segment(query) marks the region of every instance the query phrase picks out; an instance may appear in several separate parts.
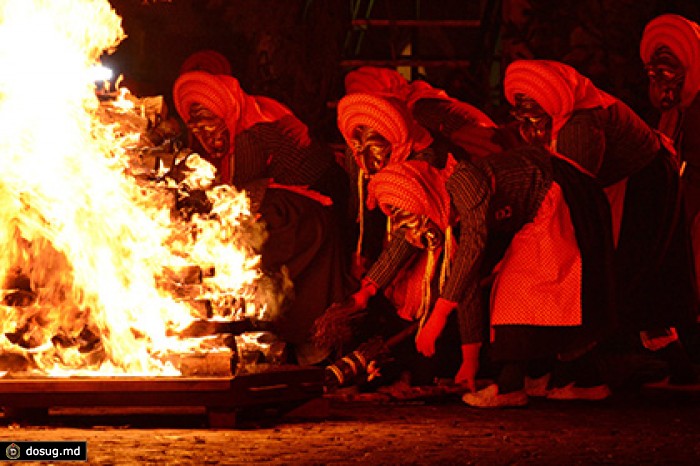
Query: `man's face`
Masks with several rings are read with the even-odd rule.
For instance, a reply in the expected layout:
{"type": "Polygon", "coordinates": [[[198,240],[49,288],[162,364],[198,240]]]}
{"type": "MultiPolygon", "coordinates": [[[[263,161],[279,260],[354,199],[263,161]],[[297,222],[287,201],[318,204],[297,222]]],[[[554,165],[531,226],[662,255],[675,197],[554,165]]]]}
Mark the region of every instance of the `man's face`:
{"type": "Polygon", "coordinates": [[[375,174],[388,164],[391,151],[391,144],[381,135],[373,129],[366,126],[361,125],[354,130],[350,142],[350,147],[353,152],[357,165],[371,176],[375,174]]]}
{"type": "Polygon", "coordinates": [[[523,139],[530,144],[548,146],[551,144],[552,132],[552,119],[535,100],[523,94],[515,94],[515,106],[510,113],[519,123],[519,131],[523,139]]]}
{"type": "Polygon", "coordinates": [[[418,248],[432,250],[441,246],[444,241],[444,235],[438,226],[425,215],[419,215],[405,211],[392,206],[390,215],[392,234],[403,229],[405,238],[410,244],[418,248]]]}
{"type": "Polygon", "coordinates": [[[646,72],[649,79],[649,94],[652,105],[662,111],[666,111],[680,104],[681,100],[681,93],[685,79],[685,70],[680,61],[671,51],[668,47],[662,46],[656,50],[645,67],[646,72]]]}
{"type": "Polygon", "coordinates": [[[193,104],[190,108],[190,117],[187,123],[188,128],[200,143],[211,159],[218,159],[228,154],[230,146],[230,136],[229,131],[223,119],[219,117],[206,108],[199,104],[193,104]]]}

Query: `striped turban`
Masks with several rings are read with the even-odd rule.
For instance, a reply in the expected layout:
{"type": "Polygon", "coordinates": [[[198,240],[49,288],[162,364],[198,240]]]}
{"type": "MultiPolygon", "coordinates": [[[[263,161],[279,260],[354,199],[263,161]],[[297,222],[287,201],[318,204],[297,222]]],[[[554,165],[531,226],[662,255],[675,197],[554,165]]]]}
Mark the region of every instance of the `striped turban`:
{"type": "Polygon", "coordinates": [[[420,151],[428,147],[432,142],[432,138],[426,130],[417,124],[401,101],[370,94],[357,93],[346,95],[339,101],[337,111],[338,117],[338,127],[349,146],[353,132],[358,127],[363,125],[375,130],[391,144],[390,162],[400,162],[406,160],[412,152],[420,151]]]}
{"type": "Polygon", "coordinates": [[[222,54],[214,50],[200,50],[187,57],[181,66],[179,74],[183,74],[192,71],[205,71],[214,74],[231,75],[232,72],[229,60],[222,54]]]}
{"type": "Polygon", "coordinates": [[[450,217],[451,199],[445,185],[446,179],[441,171],[424,161],[413,160],[400,163],[390,164],[373,176],[368,187],[368,202],[378,205],[387,216],[391,213],[390,207],[394,207],[418,215],[424,215],[432,221],[444,232],[449,225],[450,217]]]}
{"type": "Polygon", "coordinates": [[[189,121],[189,108],[194,104],[200,104],[224,120],[231,135],[231,144],[235,135],[257,123],[277,121],[285,117],[293,117],[293,113],[289,108],[273,99],[262,96],[252,96],[245,93],[241,88],[237,79],[231,76],[221,75],[214,75],[201,71],[192,71],[182,75],[176,80],[173,90],[173,97],[177,112],[185,122],[189,121]]]}
{"type": "Polygon", "coordinates": [[[177,112],[184,121],[188,122],[190,118],[190,108],[195,104],[199,104],[206,108],[217,116],[223,119],[230,133],[230,145],[232,149],[238,121],[241,115],[241,103],[240,96],[242,92],[237,80],[231,76],[215,75],[202,71],[192,71],[179,76],[173,86],[173,98],[177,112]]]}
{"type": "Polygon", "coordinates": [[[178,77],[173,87],[173,98],[177,112],[184,121],[188,122],[190,118],[190,109],[193,104],[200,104],[219,117],[223,119],[229,131],[230,145],[229,153],[216,163],[221,171],[221,179],[227,182],[233,179],[235,162],[233,158],[235,147],[234,143],[236,135],[259,123],[279,121],[284,118],[288,119],[286,127],[290,137],[294,138],[300,145],[307,145],[311,143],[306,126],[297,119],[289,108],[271,98],[249,95],[242,90],[237,79],[226,75],[215,75],[202,71],[190,71],[178,77]]]}
{"type": "Polygon", "coordinates": [[[615,103],[616,99],[598,88],[586,77],[577,72],[574,68],[560,62],[545,60],[518,60],[511,63],[506,70],[504,81],[504,95],[511,105],[515,105],[515,94],[523,94],[535,100],[553,120],[552,137],[555,138],[559,131],[568,120],[574,110],[587,109],[599,107],[606,108],[615,103]]]}
{"type": "Polygon", "coordinates": [[[700,26],[696,23],[678,15],[672,14],[664,14],[651,20],[645,27],[640,45],[640,55],[643,62],[648,64],[655,51],[662,46],[667,46],[685,68],[686,76],[681,95],[681,106],[685,108],[689,106],[700,88],[700,26]]]}
{"type": "Polygon", "coordinates": [[[395,69],[369,66],[363,66],[347,73],[344,81],[346,94],[361,93],[393,96],[403,100],[409,89],[408,81],[399,73],[395,69]]]}

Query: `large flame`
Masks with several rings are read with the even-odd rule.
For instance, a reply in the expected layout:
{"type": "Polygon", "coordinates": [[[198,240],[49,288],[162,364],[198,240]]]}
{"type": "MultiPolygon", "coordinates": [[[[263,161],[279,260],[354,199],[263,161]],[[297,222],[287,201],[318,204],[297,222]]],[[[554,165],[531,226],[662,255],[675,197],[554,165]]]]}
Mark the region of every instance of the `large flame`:
{"type": "MultiPolygon", "coordinates": [[[[31,360],[40,372],[52,374],[82,370],[131,374],[174,374],[178,372],[160,356],[188,344],[172,336],[174,329],[181,329],[200,314],[189,301],[180,299],[163,285],[163,268],[196,265],[215,269],[214,275],[199,285],[205,293],[253,299],[259,259],[248,243],[250,234],[241,227],[250,223],[249,202],[244,194],[223,186],[207,192],[213,207],[213,215],[195,215],[185,223],[172,215],[173,189],[136,180],[128,147],[139,137],[97,117],[100,106],[90,72],[103,53],[111,51],[125,38],[120,19],[107,0],[0,0],[0,222],[0,288],[13,288],[20,280],[27,280],[36,299],[22,306],[0,305],[0,354],[18,354],[31,360]],[[10,336],[21,334],[20,342],[10,336]]],[[[206,163],[193,156],[191,185],[211,182],[206,163]],[[195,179],[198,169],[205,169],[204,181],[195,179]]]]}

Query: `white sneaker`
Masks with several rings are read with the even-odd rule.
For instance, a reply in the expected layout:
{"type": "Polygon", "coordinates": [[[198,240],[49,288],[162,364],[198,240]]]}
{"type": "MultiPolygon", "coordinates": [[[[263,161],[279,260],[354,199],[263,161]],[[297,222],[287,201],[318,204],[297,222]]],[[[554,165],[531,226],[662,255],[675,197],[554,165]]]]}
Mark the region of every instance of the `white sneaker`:
{"type": "Polygon", "coordinates": [[[467,404],[474,407],[483,408],[521,407],[528,405],[528,397],[524,391],[518,391],[505,394],[498,394],[498,387],[495,383],[474,393],[469,392],[463,395],[462,400],[467,404]]]}
{"type": "Polygon", "coordinates": [[[599,401],[606,399],[612,394],[609,388],[606,384],[590,387],[576,387],[573,382],[563,387],[557,387],[550,389],[546,397],[547,399],[556,400],[576,400],[599,401]]]}
{"type": "Polygon", "coordinates": [[[551,376],[550,372],[538,378],[525,377],[524,388],[525,392],[528,396],[535,397],[546,397],[548,393],[548,386],[551,376]]]}

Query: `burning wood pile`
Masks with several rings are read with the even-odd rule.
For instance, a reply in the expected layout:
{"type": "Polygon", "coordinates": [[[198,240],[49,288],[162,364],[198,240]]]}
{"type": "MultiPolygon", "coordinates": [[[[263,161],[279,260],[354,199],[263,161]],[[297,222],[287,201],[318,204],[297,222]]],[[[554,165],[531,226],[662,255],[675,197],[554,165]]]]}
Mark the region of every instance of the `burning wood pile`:
{"type": "Polygon", "coordinates": [[[162,97],[136,98],[123,89],[98,95],[91,73],[102,55],[114,50],[124,38],[121,21],[107,0],[7,0],[0,3],[0,155],[0,243],[3,248],[0,264],[0,369],[11,376],[120,375],[230,375],[232,362],[243,358],[249,364],[279,362],[284,346],[274,338],[268,325],[280,298],[273,279],[260,272],[258,250],[264,239],[262,228],[251,215],[248,196],[228,186],[213,186],[214,168],[196,154],[183,153],[173,139],[146,137],[162,116],[162,97]]]}

